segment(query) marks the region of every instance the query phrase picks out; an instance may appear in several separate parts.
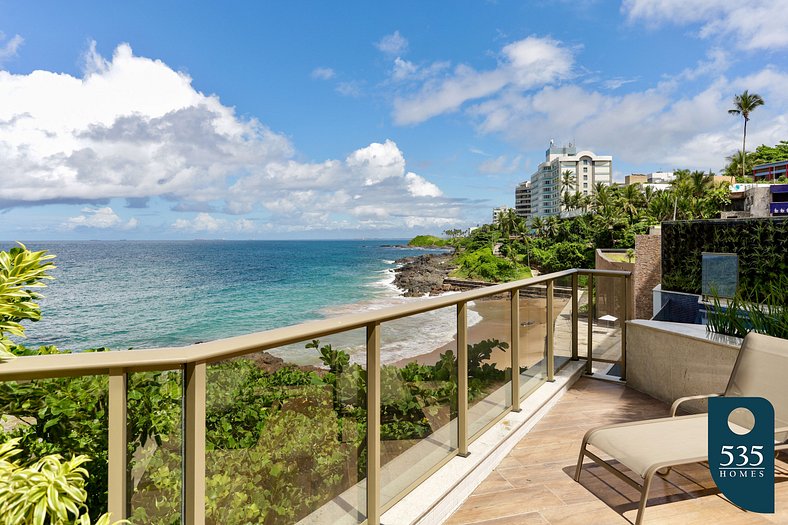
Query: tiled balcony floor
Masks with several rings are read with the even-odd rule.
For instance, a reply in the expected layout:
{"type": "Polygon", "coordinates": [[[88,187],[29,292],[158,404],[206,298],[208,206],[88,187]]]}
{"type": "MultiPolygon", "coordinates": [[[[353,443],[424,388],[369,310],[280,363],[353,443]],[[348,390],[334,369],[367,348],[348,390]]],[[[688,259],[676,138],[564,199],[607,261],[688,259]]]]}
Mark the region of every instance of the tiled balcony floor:
{"type": "MultiPolygon", "coordinates": [[[[621,524],[634,523],[639,499],[639,492],[587,459],[579,484],[572,479],[582,437],[587,429],[600,425],[669,415],[669,407],[650,397],[620,385],[582,377],[502,462],[447,521],[447,525],[520,525],[621,524]]],[[[778,458],[776,476],[776,514],[770,515],[749,513],[741,510],[724,500],[714,484],[707,468],[699,464],[674,468],[665,480],[655,476],[645,514],[645,523],[670,525],[745,524],[788,523],[788,455],[784,453],[778,458]]]]}

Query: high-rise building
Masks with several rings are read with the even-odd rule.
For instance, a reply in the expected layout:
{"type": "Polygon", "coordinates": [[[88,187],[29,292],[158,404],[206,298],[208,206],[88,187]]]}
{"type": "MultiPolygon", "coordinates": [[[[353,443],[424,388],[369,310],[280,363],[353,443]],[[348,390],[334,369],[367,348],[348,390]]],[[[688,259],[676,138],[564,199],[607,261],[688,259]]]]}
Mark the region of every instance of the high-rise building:
{"type": "Polygon", "coordinates": [[[515,192],[515,208],[517,215],[526,220],[530,218],[532,214],[531,205],[531,185],[530,181],[524,181],[517,186],[515,192]]]}
{"type": "Polygon", "coordinates": [[[593,193],[594,183],[601,183],[608,185],[612,183],[612,156],[597,155],[590,151],[586,150],[577,151],[576,147],[571,143],[567,146],[557,147],[551,142],[550,146],[546,151],[545,160],[531,177],[530,181],[531,205],[531,215],[541,217],[561,214],[564,210],[561,203],[561,194],[566,191],[573,193],[578,192],[583,195],[589,195],[593,193]],[[569,187],[563,187],[562,182],[565,173],[569,175],[573,182],[569,187]]]}

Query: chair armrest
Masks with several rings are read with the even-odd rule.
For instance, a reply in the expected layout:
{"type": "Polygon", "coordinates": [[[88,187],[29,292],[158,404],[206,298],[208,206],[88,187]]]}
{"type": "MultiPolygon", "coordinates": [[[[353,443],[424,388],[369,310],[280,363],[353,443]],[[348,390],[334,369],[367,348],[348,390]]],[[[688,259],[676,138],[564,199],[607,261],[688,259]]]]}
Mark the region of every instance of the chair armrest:
{"type": "Polygon", "coordinates": [[[675,417],[676,413],[678,409],[681,404],[687,401],[693,400],[704,399],[714,397],[720,397],[724,394],[706,394],[702,395],[687,396],[680,398],[674,401],[671,407],[671,417],[675,417]]]}

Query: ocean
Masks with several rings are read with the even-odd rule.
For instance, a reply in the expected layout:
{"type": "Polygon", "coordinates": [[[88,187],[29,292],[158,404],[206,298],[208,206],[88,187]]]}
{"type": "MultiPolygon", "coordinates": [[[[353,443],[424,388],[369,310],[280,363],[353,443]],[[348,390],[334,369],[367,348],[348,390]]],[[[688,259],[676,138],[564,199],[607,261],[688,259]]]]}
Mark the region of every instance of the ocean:
{"type": "MultiPolygon", "coordinates": [[[[372,310],[419,299],[405,299],[393,285],[395,259],[426,253],[422,250],[391,246],[407,241],[192,241],[55,241],[26,243],[31,250],[45,249],[57,256],[55,269],[41,300],[42,321],[25,323],[27,339],[18,341],[28,346],[53,345],[74,351],[100,347],[116,349],[181,346],[260,331],[348,313],[372,310]]],[[[452,340],[455,332],[454,309],[445,309],[382,325],[383,363],[424,354],[452,340]]],[[[356,361],[363,360],[363,330],[337,335],[323,341],[348,350],[356,361]]],[[[274,354],[299,364],[319,364],[316,351],[305,349],[302,344],[274,350],[274,354]]],[[[471,312],[469,324],[479,321],[478,314],[471,312]]],[[[3,242],[0,247],[7,250],[13,243],[3,242]]]]}

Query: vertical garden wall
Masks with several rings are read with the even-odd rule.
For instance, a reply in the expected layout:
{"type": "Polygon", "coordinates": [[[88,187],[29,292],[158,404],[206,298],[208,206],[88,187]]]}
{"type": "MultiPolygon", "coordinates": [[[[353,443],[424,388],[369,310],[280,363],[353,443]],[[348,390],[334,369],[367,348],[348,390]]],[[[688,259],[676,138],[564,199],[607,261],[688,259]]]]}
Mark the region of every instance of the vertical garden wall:
{"type": "Polygon", "coordinates": [[[662,222],[662,290],[701,294],[701,261],[703,252],[726,253],[736,253],[739,260],[739,293],[754,300],[762,300],[783,274],[788,273],[788,218],[757,218],[753,219],[684,221],[662,222]]]}

